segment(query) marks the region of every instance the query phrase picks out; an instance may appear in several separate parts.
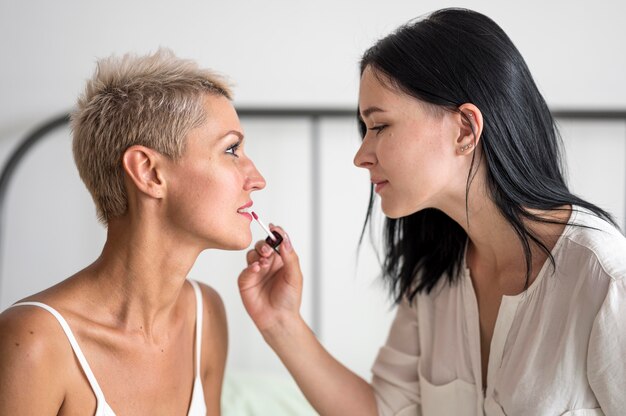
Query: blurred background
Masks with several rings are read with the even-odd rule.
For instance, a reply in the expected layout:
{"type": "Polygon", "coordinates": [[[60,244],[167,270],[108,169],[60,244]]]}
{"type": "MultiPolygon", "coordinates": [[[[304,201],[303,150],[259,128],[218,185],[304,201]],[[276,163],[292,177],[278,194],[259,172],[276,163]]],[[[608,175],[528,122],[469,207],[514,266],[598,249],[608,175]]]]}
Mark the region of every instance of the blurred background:
{"type": "MultiPolygon", "coordinates": [[[[247,151],[267,180],[267,189],[252,196],[260,219],[286,227],[301,257],[305,278],[303,314],[330,352],[357,373],[369,380],[371,363],[385,339],[394,308],[378,279],[379,265],[367,235],[357,258],[358,241],[369,195],[368,174],[351,165],[359,141],[354,116],[358,91],[358,60],[365,49],[404,22],[442,7],[467,7],[485,13],[501,25],[521,51],[550,107],[557,112],[565,147],[569,182],[572,190],[612,213],[624,230],[626,214],[626,24],[626,3],[622,0],[505,2],[494,0],[444,2],[432,0],[412,1],[214,1],[110,0],[102,2],[72,0],[42,1],[0,0],[0,166],[4,164],[26,135],[43,123],[70,110],[95,66],[95,59],[113,54],[154,52],[160,45],[228,76],[235,86],[235,106],[242,110],[242,122],[247,138],[247,151]],[[314,109],[295,116],[258,116],[258,109],[314,109]]],[[[65,278],[92,262],[100,254],[106,230],[97,223],[92,202],[80,180],[72,160],[69,129],[64,125],[50,133],[24,157],[8,185],[0,232],[0,309],[65,278]]],[[[260,387],[269,379],[287,379],[285,370],[257,333],[240,302],[235,279],[245,264],[245,252],[204,252],[189,275],[216,288],[224,300],[229,320],[230,344],[227,373],[230,380],[257,380],[260,387]]],[[[255,239],[265,237],[256,224],[252,224],[255,239]]],[[[237,398],[236,382],[225,392],[237,398]]]]}

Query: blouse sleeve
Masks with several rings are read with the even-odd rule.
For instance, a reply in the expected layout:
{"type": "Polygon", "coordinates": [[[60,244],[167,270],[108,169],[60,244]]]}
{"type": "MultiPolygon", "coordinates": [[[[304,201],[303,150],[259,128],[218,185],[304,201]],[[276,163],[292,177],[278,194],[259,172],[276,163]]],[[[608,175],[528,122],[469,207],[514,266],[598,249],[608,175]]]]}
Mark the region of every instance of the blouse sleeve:
{"type": "Polygon", "coordinates": [[[372,385],[375,392],[379,416],[390,416],[421,415],[419,404],[420,400],[418,375],[419,343],[418,325],[416,307],[404,299],[399,305],[386,342],[379,352],[372,369],[373,376],[372,385]]]}
{"type": "Polygon", "coordinates": [[[626,278],[619,278],[611,281],[606,297],[597,315],[592,328],[587,358],[588,378],[591,387],[603,411],[607,416],[618,415],[623,415],[626,408],[626,351],[626,278]]]}

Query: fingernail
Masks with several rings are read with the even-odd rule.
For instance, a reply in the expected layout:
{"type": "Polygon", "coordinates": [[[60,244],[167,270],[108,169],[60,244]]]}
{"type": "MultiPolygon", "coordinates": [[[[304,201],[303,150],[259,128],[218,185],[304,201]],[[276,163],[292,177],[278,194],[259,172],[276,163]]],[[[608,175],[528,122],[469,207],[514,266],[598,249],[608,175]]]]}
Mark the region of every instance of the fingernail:
{"type": "Polygon", "coordinates": [[[283,237],[282,247],[283,247],[285,251],[289,252],[292,251],[292,247],[289,236],[285,233],[283,237]]]}
{"type": "Polygon", "coordinates": [[[269,254],[271,251],[270,247],[266,246],[268,245],[263,245],[261,248],[262,253],[265,254],[269,254]]]}

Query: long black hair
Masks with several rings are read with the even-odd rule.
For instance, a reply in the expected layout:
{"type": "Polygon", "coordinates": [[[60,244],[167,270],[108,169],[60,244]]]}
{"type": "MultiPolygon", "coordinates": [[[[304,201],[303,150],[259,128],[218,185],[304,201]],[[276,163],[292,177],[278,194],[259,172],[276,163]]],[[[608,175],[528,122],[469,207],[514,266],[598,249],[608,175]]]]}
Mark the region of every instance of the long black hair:
{"type": "MultiPolygon", "coordinates": [[[[526,262],[526,288],[530,278],[532,261],[531,242],[547,253],[554,267],[554,259],[544,241],[524,224],[527,220],[548,223],[561,223],[535,215],[530,210],[556,210],[565,205],[584,207],[615,225],[609,213],[570,193],[563,177],[560,152],[561,140],[553,118],[520,53],[502,29],[490,18],[471,10],[453,8],[436,11],[426,18],[408,23],[379,41],[364,53],[360,66],[361,74],[369,66],[376,74],[399,90],[417,99],[447,111],[459,112],[459,105],[472,102],[483,114],[484,124],[480,142],[486,166],[488,191],[499,211],[512,227],[522,243],[526,262]]],[[[383,276],[389,284],[392,296],[398,303],[404,295],[412,300],[421,290],[429,293],[442,277],[453,283],[461,271],[467,235],[462,227],[443,212],[431,207],[398,219],[387,218],[385,222],[383,276]]],[[[371,188],[369,205],[361,239],[371,217],[374,195],[371,188]]],[[[466,210],[473,169],[477,162],[473,158],[466,185],[466,210]]],[[[360,117],[358,121],[361,136],[365,136],[366,128],[360,117]]]]}

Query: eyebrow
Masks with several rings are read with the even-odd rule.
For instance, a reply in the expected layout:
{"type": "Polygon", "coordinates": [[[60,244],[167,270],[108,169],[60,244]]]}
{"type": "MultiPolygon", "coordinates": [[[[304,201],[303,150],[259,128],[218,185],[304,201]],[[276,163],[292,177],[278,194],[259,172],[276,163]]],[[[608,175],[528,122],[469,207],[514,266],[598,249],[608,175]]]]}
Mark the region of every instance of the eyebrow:
{"type": "Polygon", "coordinates": [[[244,138],[244,134],[236,130],[230,130],[222,136],[222,140],[223,139],[232,134],[233,135],[237,136],[240,140],[243,140],[244,138]]]}
{"type": "Polygon", "coordinates": [[[362,118],[366,118],[372,114],[372,113],[379,112],[384,112],[386,111],[376,106],[372,106],[362,111],[362,118]]]}

